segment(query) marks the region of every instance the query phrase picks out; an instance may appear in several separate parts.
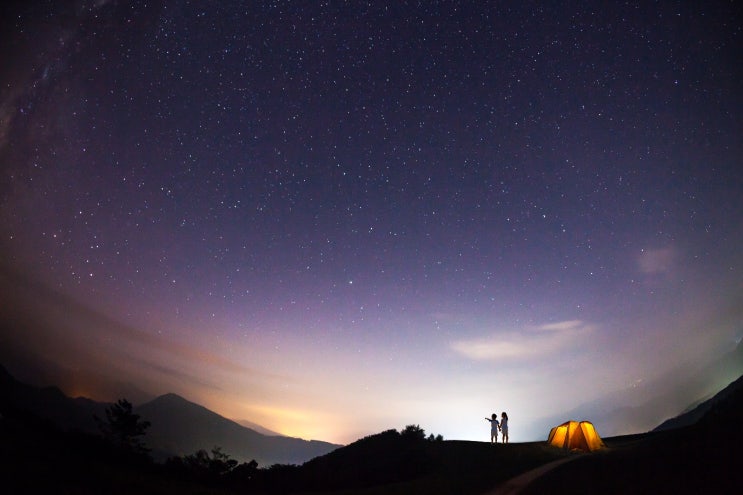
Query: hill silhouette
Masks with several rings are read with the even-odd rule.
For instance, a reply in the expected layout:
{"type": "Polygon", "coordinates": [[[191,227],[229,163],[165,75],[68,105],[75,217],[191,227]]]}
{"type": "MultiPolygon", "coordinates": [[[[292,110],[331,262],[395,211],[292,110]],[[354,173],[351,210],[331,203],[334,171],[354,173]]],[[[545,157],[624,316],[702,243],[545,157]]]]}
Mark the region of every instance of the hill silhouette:
{"type": "Polygon", "coordinates": [[[590,418],[604,436],[618,436],[630,433],[650,431],[668,418],[676,417],[682,410],[695,407],[715,394],[723,387],[743,374],[743,341],[709,363],[686,363],[650,383],[641,384],[580,405],[567,412],[545,418],[535,423],[535,431],[549,431],[550,427],[563,422],[567,417],[582,418],[590,418]],[[664,390],[660,395],[653,390],[664,390]]]}
{"type": "Polygon", "coordinates": [[[264,435],[217,414],[204,407],[171,393],[159,397],[136,408],[135,411],[152,423],[147,435],[148,445],[168,453],[178,455],[188,455],[200,449],[210,449],[216,446],[222,447],[222,451],[241,462],[256,461],[261,465],[282,464],[298,464],[336,449],[340,445],[319,441],[310,441],[289,437],[264,435]]]}
{"type": "MultiPolygon", "coordinates": [[[[320,441],[309,441],[289,437],[265,435],[238,424],[175,394],[166,394],[136,408],[135,412],[153,424],[144,439],[156,460],[164,460],[170,456],[191,454],[201,449],[209,450],[216,446],[236,460],[247,462],[255,459],[260,465],[283,464],[298,464],[336,449],[338,445],[320,441]]],[[[105,418],[105,409],[112,404],[81,398],[66,397],[57,387],[36,387],[17,381],[4,367],[0,366],[0,413],[5,414],[11,410],[29,413],[37,417],[51,422],[63,431],[76,431],[97,434],[99,430],[94,417],[105,418]]]]}
{"type": "MultiPolygon", "coordinates": [[[[699,418],[693,424],[676,428],[666,428],[646,434],[613,438],[607,444],[613,447],[598,455],[582,456],[574,461],[560,466],[538,478],[523,490],[522,494],[590,494],[599,492],[611,494],[632,493],[719,493],[743,493],[743,472],[739,465],[738,449],[743,439],[743,375],[699,407],[699,418]]],[[[670,423],[683,425],[694,418],[690,417],[670,423]]]]}
{"type": "Polygon", "coordinates": [[[504,444],[493,445],[488,442],[449,440],[428,440],[421,437],[413,437],[392,429],[360,440],[325,455],[311,460],[299,467],[295,475],[302,490],[339,493],[355,493],[358,489],[370,494],[383,493],[472,494],[481,493],[519,474],[565,456],[565,452],[548,446],[543,442],[504,444]]]}
{"type": "MultiPolygon", "coordinates": [[[[675,417],[668,419],[656,427],[653,431],[660,431],[692,425],[696,423],[718,404],[726,402],[728,397],[735,397],[743,387],[743,380],[739,378],[709,399],[689,407],[685,412],[675,417]]],[[[743,362],[743,344],[739,344],[736,351],[739,359],[743,362]]]]}
{"type": "Polygon", "coordinates": [[[66,396],[56,387],[35,387],[18,381],[0,364],[0,413],[4,413],[10,408],[28,412],[51,421],[65,429],[78,430],[88,432],[97,432],[97,427],[93,419],[94,415],[104,417],[107,404],[83,398],[72,399],[66,396]]]}
{"type": "Polygon", "coordinates": [[[242,426],[267,436],[283,436],[283,435],[275,431],[269,429],[261,425],[245,419],[235,419],[233,420],[242,426]]]}

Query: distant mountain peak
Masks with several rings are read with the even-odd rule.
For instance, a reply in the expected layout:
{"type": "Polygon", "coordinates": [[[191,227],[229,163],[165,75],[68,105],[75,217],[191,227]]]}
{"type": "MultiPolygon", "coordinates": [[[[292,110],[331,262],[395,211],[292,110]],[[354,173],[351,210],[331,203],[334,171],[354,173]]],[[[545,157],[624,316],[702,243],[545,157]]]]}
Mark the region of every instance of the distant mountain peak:
{"type": "Polygon", "coordinates": [[[206,408],[179,395],[171,392],[159,396],[139,406],[140,407],[165,407],[169,408],[176,407],[188,407],[202,409],[206,409],[206,408]]]}
{"type": "Polygon", "coordinates": [[[170,392],[159,396],[149,402],[157,402],[155,401],[164,402],[191,402],[183,397],[175,393],[170,392]]]}
{"type": "Polygon", "coordinates": [[[208,449],[218,445],[225,453],[239,460],[246,461],[253,459],[262,464],[287,463],[298,463],[326,453],[339,446],[325,442],[310,442],[294,438],[268,436],[243,426],[236,422],[174,393],[168,393],[136,408],[136,412],[152,423],[147,435],[147,440],[154,446],[159,446],[162,451],[179,455],[191,454],[199,449],[208,449]]]}
{"type": "Polygon", "coordinates": [[[269,429],[261,425],[245,419],[232,419],[236,422],[242,426],[267,436],[286,436],[280,433],[269,429]]]}
{"type": "Polygon", "coordinates": [[[740,404],[740,396],[743,395],[743,375],[742,375],[721,390],[712,397],[697,404],[693,407],[688,408],[686,411],[672,418],[668,419],[656,427],[653,431],[659,431],[683,427],[692,425],[707,417],[712,410],[721,403],[723,404],[727,401],[738,400],[740,404]],[[729,398],[737,396],[737,399],[731,399],[729,398]]]}

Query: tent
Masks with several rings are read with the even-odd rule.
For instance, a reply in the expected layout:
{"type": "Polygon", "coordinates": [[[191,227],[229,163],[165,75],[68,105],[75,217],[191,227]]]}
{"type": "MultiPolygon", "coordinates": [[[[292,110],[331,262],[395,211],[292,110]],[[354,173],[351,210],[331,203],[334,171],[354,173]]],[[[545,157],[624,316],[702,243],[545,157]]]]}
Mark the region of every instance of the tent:
{"type": "Polygon", "coordinates": [[[574,450],[593,451],[601,448],[605,446],[602,440],[596,431],[592,423],[585,421],[568,421],[560,425],[553,427],[549,433],[548,444],[568,450],[574,450]]]}

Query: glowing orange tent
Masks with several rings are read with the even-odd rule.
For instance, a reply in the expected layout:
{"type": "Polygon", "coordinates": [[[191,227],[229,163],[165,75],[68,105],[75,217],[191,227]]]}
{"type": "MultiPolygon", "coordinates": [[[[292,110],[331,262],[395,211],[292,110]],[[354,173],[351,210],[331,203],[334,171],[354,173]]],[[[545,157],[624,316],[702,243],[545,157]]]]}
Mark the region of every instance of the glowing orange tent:
{"type": "Polygon", "coordinates": [[[549,433],[548,444],[568,450],[574,450],[593,451],[601,448],[605,446],[602,440],[596,431],[592,423],[585,421],[569,421],[560,425],[553,427],[549,433]]]}

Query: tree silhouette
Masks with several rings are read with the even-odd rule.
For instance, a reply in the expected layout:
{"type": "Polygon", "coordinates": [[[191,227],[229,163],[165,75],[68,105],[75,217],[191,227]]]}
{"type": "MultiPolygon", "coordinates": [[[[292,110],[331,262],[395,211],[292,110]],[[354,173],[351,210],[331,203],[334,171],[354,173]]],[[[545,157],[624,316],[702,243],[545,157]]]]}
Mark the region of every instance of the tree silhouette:
{"type": "Polygon", "coordinates": [[[132,452],[142,454],[146,454],[150,449],[146,448],[142,442],[140,437],[144,436],[150,425],[149,421],[141,420],[139,415],[133,412],[132,404],[127,399],[120,399],[105,410],[106,416],[106,422],[95,416],[95,419],[99,427],[105,438],[119,447],[132,452]]]}
{"type": "Polygon", "coordinates": [[[195,470],[200,471],[208,472],[214,475],[222,475],[228,473],[238,465],[238,461],[230,458],[228,454],[222,452],[221,447],[215,446],[211,451],[211,458],[207,451],[202,449],[191,455],[184,457],[188,466],[195,470]]]}
{"type": "Polygon", "coordinates": [[[418,425],[411,425],[406,426],[404,430],[401,433],[401,437],[416,440],[425,440],[425,430],[418,425]]]}
{"type": "Polygon", "coordinates": [[[200,449],[192,454],[181,457],[169,457],[165,463],[168,468],[175,472],[186,474],[202,479],[208,479],[215,480],[228,474],[235,472],[240,473],[233,477],[245,480],[251,479],[257,471],[258,464],[254,460],[248,463],[238,466],[238,461],[232,458],[227,454],[222,451],[221,447],[217,446],[211,449],[211,455],[206,449],[200,449]]]}

